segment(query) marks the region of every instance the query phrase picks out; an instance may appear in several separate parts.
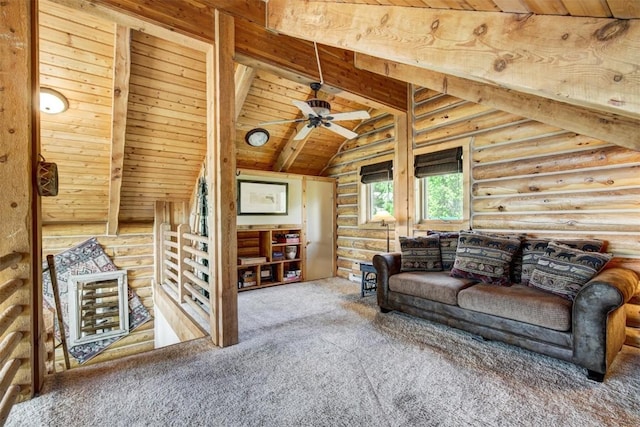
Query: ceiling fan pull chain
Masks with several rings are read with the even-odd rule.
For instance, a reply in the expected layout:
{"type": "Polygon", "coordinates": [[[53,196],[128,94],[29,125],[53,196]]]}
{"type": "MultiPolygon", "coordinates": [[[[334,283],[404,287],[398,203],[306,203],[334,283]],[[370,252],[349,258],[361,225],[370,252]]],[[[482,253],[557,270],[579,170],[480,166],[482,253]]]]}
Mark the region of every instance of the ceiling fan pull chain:
{"type": "Polygon", "coordinates": [[[321,86],[324,82],[321,67],[317,44],[314,40],[314,46],[317,62],[319,74],[320,82],[321,86]]]}

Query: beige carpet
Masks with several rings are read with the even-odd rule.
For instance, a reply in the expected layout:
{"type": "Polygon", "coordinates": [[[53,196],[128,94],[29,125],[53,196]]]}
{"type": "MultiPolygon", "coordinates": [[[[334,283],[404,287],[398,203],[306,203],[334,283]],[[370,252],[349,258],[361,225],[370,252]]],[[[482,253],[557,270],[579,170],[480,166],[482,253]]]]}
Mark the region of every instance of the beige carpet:
{"type": "Polygon", "coordinates": [[[588,381],[584,370],[571,364],[496,342],[483,342],[466,333],[397,313],[380,314],[373,295],[360,299],[357,285],[343,280],[333,279],[246,292],[239,294],[240,344],[224,349],[214,348],[204,339],[113,362],[71,370],[49,380],[42,396],[14,407],[8,419],[8,426],[79,426],[98,425],[121,426],[563,426],[640,426],[640,349],[625,346],[603,384],[588,381]]]}

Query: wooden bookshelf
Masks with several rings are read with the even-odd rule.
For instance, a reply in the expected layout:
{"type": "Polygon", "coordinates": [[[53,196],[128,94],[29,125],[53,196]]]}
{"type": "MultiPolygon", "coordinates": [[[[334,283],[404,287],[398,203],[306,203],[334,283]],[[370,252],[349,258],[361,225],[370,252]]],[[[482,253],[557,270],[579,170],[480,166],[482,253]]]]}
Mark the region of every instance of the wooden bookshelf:
{"type": "Polygon", "coordinates": [[[262,229],[250,228],[237,230],[238,252],[238,290],[243,291],[303,281],[303,243],[302,228],[266,228],[262,229]],[[295,255],[287,255],[288,250],[293,252],[295,248],[295,255]]]}

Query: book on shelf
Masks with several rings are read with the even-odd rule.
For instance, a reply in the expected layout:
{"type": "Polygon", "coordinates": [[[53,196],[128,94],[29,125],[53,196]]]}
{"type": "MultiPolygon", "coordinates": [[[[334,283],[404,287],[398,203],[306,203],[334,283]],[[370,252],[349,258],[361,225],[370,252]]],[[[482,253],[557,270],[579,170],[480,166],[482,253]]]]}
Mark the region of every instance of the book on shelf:
{"type": "Polygon", "coordinates": [[[255,257],[238,257],[238,264],[241,265],[246,265],[264,263],[267,261],[267,258],[263,256],[257,256],[255,257]]]}
{"type": "Polygon", "coordinates": [[[280,234],[276,235],[277,242],[280,243],[299,243],[300,241],[300,235],[297,233],[288,233],[286,234],[280,234]]]}

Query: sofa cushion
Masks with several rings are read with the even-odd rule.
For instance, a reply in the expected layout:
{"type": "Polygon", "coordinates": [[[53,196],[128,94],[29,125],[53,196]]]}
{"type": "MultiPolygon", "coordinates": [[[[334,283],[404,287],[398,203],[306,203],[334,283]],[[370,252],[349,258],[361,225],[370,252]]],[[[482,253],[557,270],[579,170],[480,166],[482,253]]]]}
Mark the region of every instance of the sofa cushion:
{"type": "Polygon", "coordinates": [[[458,305],[463,308],[474,311],[484,313],[560,331],[568,331],[571,327],[571,315],[572,303],[564,298],[533,288],[518,284],[509,287],[495,286],[483,284],[478,284],[461,291],[458,295],[458,305]]]}
{"type": "Polygon", "coordinates": [[[602,249],[604,242],[600,240],[592,239],[567,239],[555,240],[535,238],[527,238],[524,242],[522,248],[522,268],[521,281],[518,283],[528,284],[532,273],[536,267],[539,259],[544,254],[548,244],[552,241],[585,251],[594,252],[598,252],[602,249]]]}
{"type": "Polygon", "coordinates": [[[457,296],[459,291],[473,285],[473,280],[450,277],[449,272],[409,272],[396,274],[389,277],[389,290],[443,303],[453,305],[457,305],[457,296]]]}
{"type": "Polygon", "coordinates": [[[401,271],[442,271],[442,264],[440,252],[439,235],[412,238],[401,236],[399,239],[401,247],[401,271]]]}
{"type": "Polygon", "coordinates": [[[453,277],[468,278],[485,283],[503,285],[511,285],[510,267],[513,256],[518,250],[522,241],[516,236],[510,237],[468,232],[461,232],[457,248],[456,257],[451,273],[453,277]]]}
{"type": "Polygon", "coordinates": [[[540,257],[529,281],[529,286],[558,295],[569,300],[573,300],[581,288],[605,266],[608,261],[612,258],[612,254],[584,251],[567,246],[551,242],[548,245],[544,255],[540,257]]]}
{"type": "Polygon", "coordinates": [[[457,247],[459,236],[459,232],[453,232],[437,231],[429,230],[428,235],[439,235],[441,256],[442,260],[442,266],[444,270],[450,270],[453,266],[455,259],[457,247]]]}

